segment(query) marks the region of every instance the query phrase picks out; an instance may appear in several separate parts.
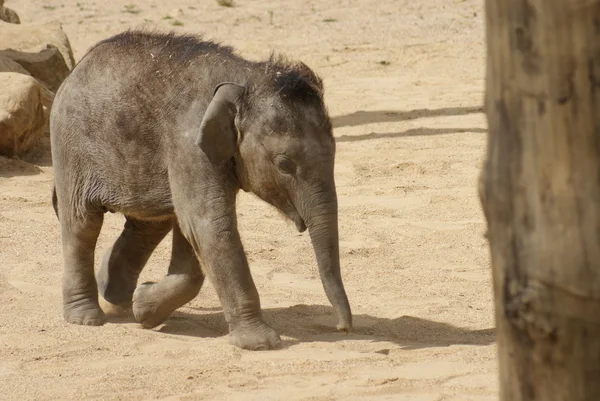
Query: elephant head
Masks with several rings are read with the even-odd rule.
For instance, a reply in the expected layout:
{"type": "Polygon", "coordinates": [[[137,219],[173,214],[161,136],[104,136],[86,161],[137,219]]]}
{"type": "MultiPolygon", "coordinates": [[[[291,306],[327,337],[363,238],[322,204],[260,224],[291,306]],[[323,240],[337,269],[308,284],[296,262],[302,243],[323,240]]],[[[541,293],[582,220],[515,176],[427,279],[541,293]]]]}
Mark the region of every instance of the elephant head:
{"type": "Polygon", "coordinates": [[[338,206],[334,172],[336,146],[331,123],[323,99],[323,82],[304,64],[272,59],[242,84],[224,82],[218,85],[203,118],[197,143],[214,165],[222,165],[231,160],[240,188],[253,193],[276,208],[294,223],[300,233],[308,229],[325,291],[338,316],[338,330],[349,331],[352,325],[352,315],[343,284],[340,270],[338,228],[338,206]]]}

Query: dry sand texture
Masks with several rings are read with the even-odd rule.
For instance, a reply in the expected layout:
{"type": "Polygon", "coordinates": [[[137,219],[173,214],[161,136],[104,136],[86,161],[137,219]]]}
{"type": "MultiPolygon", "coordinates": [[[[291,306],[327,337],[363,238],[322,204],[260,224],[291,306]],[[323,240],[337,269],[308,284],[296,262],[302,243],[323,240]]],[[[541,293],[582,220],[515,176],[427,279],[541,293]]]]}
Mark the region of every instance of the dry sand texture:
{"type": "MultiPolygon", "coordinates": [[[[476,183],[484,152],[486,124],[482,110],[484,78],[483,4],[475,0],[362,0],[298,1],[237,0],[237,8],[220,7],[214,0],[116,0],[7,0],[6,5],[16,10],[25,24],[59,20],[70,38],[77,61],[94,42],[130,27],[145,26],[199,33],[235,46],[241,54],[253,59],[264,58],[274,49],[303,60],[325,78],[327,102],[333,119],[338,146],[336,174],[340,204],[341,255],[345,282],[355,317],[355,332],[346,336],[334,332],[335,318],[322,289],[307,233],[300,234],[269,207],[247,194],[239,196],[241,232],[268,321],[283,335],[287,348],[273,352],[251,352],[229,347],[220,307],[210,283],[205,286],[198,297],[156,330],[143,330],[136,323],[110,324],[98,328],[67,325],[62,318],[60,290],[61,264],[59,225],[49,203],[53,172],[47,144],[25,161],[0,160],[0,399],[213,400],[367,400],[461,401],[497,399],[496,358],[490,269],[483,217],[476,194],[476,183]]],[[[141,279],[154,281],[165,274],[170,252],[168,237],[154,254],[141,279]]],[[[119,215],[107,215],[96,257],[118,236],[124,219],[119,215]]]]}

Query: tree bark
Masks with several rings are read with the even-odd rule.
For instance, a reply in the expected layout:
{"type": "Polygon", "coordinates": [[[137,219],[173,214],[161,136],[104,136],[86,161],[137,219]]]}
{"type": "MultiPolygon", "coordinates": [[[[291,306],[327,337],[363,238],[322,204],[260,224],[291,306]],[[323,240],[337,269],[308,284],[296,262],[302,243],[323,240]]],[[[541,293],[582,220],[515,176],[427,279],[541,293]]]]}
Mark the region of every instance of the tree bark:
{"type": "Polygon", "coordinates": [[[540,400],[599,401],[600,394],[600,0],[486,0],[486,35],[487,45],[486,110],[489,128],[486,160],[480,179],[479,193],[487,222],[493,274],[501,396],[502,401],[540,400]]]}

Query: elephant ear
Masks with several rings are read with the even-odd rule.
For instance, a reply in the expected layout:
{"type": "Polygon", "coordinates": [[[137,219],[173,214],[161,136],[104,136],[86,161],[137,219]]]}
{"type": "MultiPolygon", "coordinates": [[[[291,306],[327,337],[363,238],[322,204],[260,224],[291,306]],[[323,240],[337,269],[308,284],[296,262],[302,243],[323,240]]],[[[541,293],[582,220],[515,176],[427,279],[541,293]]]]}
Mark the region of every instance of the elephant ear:
{"type": "Polygon", "coordinates": [[[235,126],[235,119],[238,109],[239,99],[244,90],[244,86],[233,83],[226,82],[218,85],[215,89],[213,97],[207,108],[200,125],[200,131],[196,143],[207,156],[213,165],[220,166],[234,155],[237,144],[237,130],[235,126]]]}

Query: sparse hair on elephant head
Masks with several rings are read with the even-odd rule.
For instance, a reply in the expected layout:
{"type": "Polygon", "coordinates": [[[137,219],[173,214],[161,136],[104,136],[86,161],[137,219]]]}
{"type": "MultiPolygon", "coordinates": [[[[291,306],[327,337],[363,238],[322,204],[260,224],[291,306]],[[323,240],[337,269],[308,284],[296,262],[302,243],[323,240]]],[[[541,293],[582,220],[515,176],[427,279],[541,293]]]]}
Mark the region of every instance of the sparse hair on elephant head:
{"type": "Polygon", "coordinates": [[[203,151],[214,165],[220,165],[234,156],[239,139],[239,126],[244,123],[244,118],[250,119],[260,113],[274,114],[270,125],[273,130],[283,133],[292,134],[302,129],[299,125],[304,110],[312,113],[312,119],[320,121],[319,130],[332,139],[331,125],[323,98],[323,81],[303,62],[289,62],[284,56],[272,54],[268,61],[264,63],[264,68],[261,74],[255,74],[254,79],[247,83],[221,82],[214,88],[213,97],[207,108],[200,125],[200,130],[196,143],[203,151]],[[269,99],[268,108],[260,110],[266,99],[269,99]]]}

